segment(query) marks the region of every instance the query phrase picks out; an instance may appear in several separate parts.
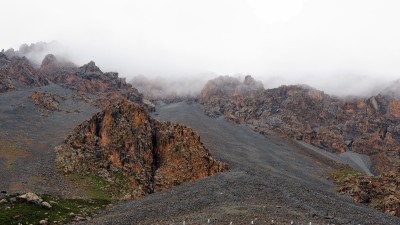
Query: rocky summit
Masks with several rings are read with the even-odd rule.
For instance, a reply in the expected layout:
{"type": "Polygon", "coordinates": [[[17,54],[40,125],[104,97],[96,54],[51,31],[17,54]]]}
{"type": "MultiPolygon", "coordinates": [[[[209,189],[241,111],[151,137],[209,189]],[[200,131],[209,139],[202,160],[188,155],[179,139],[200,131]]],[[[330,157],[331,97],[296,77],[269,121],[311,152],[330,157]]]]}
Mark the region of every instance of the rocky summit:
{"type": "Polygon", "coordinates": [[[104,178],[111,184],[117,182],[117,179],[126,179],[126,185],[121,187],[119,194],[125,198],[138,197],[151,193],[163,190],[183,183],[200,179],[226,170],[226,165],[213,159],[200,141],[200,135],[186,126],[167,122],[160,122],[149,117],[144,107],[129,102],[125,100],[115,105],[107,107],[104,111],[98,113],[88,120],[79,125],[68,138],[63,145],[57,147],[57,168],[65,174],[78,173],[90,174],[104,178]]]}
{"type": "MultiPolygon", "coordinates": [[[[210,117],[217,117],[224,115],[226,119],[234,123],[245,124],[249,125],[252,129],[265,135],[269,135],[271,131],[315,146],[321,149],[336,153],[351,151],[368,155],[372,159],[373,169],[376,175],[382,175],[387,172],[393,172],[397,178],[400,174],[400,99],[396,97],[393,86],[381,94],[367,98],[340,98],[328,95],[323,92],[304,85],[282,86],[278,88],[265,90],[261,85],[248,75],[243,82],[235,78],[226,76],[210,80],[202,91],[200,98],[204,110],[210,117]]],[[[390,213],[394,214],[400,206],[400,199],[396,198],[391,206],[390,213]]],[[[392,182],[386,182],[382,185],[394,185],[393,191],[398,194],[400,190],[394,178],[392,182]]]]}

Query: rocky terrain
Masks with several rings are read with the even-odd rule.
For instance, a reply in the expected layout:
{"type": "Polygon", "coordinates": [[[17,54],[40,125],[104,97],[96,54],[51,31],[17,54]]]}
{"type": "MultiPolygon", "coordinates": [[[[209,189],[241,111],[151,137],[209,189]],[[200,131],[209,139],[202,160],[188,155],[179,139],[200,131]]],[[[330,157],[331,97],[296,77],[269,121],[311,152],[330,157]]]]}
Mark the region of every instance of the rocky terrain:
{"type": "Polygon", "coordinates": [[[49,84],[49,80],[44,76],[36,69],[32,65],[27,58],[23,57],[16,57],[8,58],[4,53],[0,53],[0,92],[5,92],[17,90],[22,86],[25,87],[35,87],[47,85],[49,84]]]}
{"type": "Polygon", "coordinates": [[[372,177],[366,176],[362,174],[357,174],[349,176],[341,180],[338,180],[341,186],[338,190],[339,192],[349,194],[354,200],[358,202],[367,204],[372,207],[380,210],[388,214],[400,217],[400,209],[399,205],[400,193],[400,189],[399,185],[400,181],[398,174],[392,172],[384,173],[377,177],[372,177]]]}
{"type": "Polygon", "coordinates": [[[200,141],[200,135],[186,126],[167,122],[159,122],[148,115],[145,108],[137,104],[129,103],[125,100],[115,105],[109,106],[103,111],[96,114],[92,118],[78,126],[68,138],[63,145],[57,147],[57,168],[66,174],[75,173],[89,173],[104,178],[111,185],[125,179],[126,184],[121,186],[118,190],[114,190],[115,196],[124,197],[124,199],[135,198],[158,191],[164,190],[183,183],[200,179],[227,170],[226,165],[213,159],[200,141]]]}
{"type": "Polygon", "coordinates": [[[41,65],[37,66],[25,57],[20,55],[25,51],[20,50],[16,52],[12,50],[8,50],[0,53],[0,92],[6,92],[25,89],[31,87],[37,87],[49,85],[51,83],[56,84],[62,87],[76,91],[75,98],[80,101],[84,101],[100,108],[104,108],[108,105],[116,102],[120,99],[125,98],[133,102],[146,105],[150,108],[155,107],[149,102],[130,84],[126,83],[125,78],[119,78],[118,73],[112,72],[103,72],[92,61],[80,67],[77,66],[65,59],[58,58],[51,54],[46,55],[42,61],[41,65]]]}
{"type": "MultiPolygon", "coordinates": [[[[209,176],[227,169],[226,165],[213,159],[206,148],[201,144],[199,135],[186,126],[168,123],[161,123],[149,117],[148,112],[153,110],[154,105],[116,73],[112,72],[104,73],[92,62],[79,67],[68,61],[49,54],[45,56],[41,64],[37,65],[25,56],[23,51],[8,50],[0,52],[0,171],[0,188],[2,192],[0,208],[0,221],[8,224],[35,223],[49,219],[49,223],[63,223],[73,220],[78,221],[82,215],[90,216],[114,200],[134,198],[209,176]],[[46,199],[57,199],[56,208],[43,209],[42,205],[31,206],[29,202],[14,202],[15,196],[32,192],[46,199]],[[57,148],[58,158],[54,148],[62,143],[70,134],[69,138],[57,148]],[[80,210],[71,209],[72,205],[80,210]],[[74,212],[75,216],[67,216],[74,212]]],[[[31,46],[26,52],[30,53],[36,48],[31,46]]]]}
{"type": "Polygon", "coordinates": [[[202,141],[215,158],[225,161],[229,166],[229,171],[205,178],[198,181],[183,184],[164,191],[145,196],[133,201],[123,201],[99,214],[90,221],[86,221],[81,224],[209,224],[239,224],[303,224],[374,224],[400,224],[400,218],[390,216],[352,200],[349,196],[339,194],[334,191],[337,187],[328,175],[331,170],[346,171],[349,167],[325,157],[323,150],[316,151],[306,148],[294,141],[288,141],[272,135],[264,136],[252,131],[246,126],[229,123],[223,118],[214,119],[205,115],[199,103],[189,103],[181,102],[172,104],[159,104],[156,108],[157,119],[161,121],[170,121],[186,124],[200,133],[202,141]]]}
{"type": "MultiPolygon", "coordinates": [[[[397,178],[400,174],[400,100],[393,95],[383,93],[369,98],[350,98],[344,99],[328,95],[311,87],[298,85],[292,86],[282,86],[278,88],[265,90],[262,86],[248,75],[243,82],[231,77],[220,77],[208,82],[201,94],[200,100],[206,113],[213,118],[223,115],[231,122],[241,124],[247,124],[254,130],[268,136],[271,130],[278,134],[308,143],[325,150],[337,153],[343,153],[349,151],[368,155],[372,160],[374,173],[383,176],[387,172],[392,172],[397,178]]],[[[400,206],[400,201],[397,197],[391,205],[390,214],[394,214],[400,206]]],[[[384,192],[383,196],[392,196],[392,192],[384,192]]],[[[398,196],[399,190],[395,188],[396,196],[398,196]]],[[[389,182],[391,186],[397,184],[389,182]]]]}
{"type": "Polygon", "coordinates": [[[247,76],[244,82],[226,77],[210,82],[201,95],[203,106],[212,118],[205,116],[200,105],[194,101],[154,105],[116,73],[101,71],[93,61],[80,67],[63,58],[44,53],[45,45],[29,45],[17,51],[9,50],[0,52],[0,223],[11,224],[63,224],[68,222],[86,224],[203,224],[209,221],[213,224],[291,224],[321,223],[338,224],[398,224],[400,219],[382,213],[359,203],[366,203],[391,215],[398,215],[398,175],[396,168],[397,126],[393,125],[397,115],[394,88],[388,89],[391,94],[376,96],[374,100],[363,100],[365,104],[349,104],[345,110],[340,109],[343,100],[329,96],[307,87],[291,86],[269,92],[260,83],[247,76]],[[368,160],[356,152],[371,155],[374,173],[381,175],[373,178],[358,173],[342,163],[348,163],[343,159],[355,158],[355,164],[369,172],[368,160]],[[36,62],[31,59],[38,49],[45,59],[36,62]],[[329,113],[335,105],[339,116],[334,120],[329,113]],[[344,195],[336,194],[335,189],[351,195],[357,202],[344,195]],[[338,187],[328,175],[332,171],[337,171],[332,176],[340,186],[338,187]],[[277,136],[273,133],[287,134],[292,140],[277,136]],[[238,125],[227,123],[221,115],[238,125]],[[351,124],[343,123],[347,119],[355,119],[351,124]],[[272,100],[262,99],[269,95],[274,96],[272,100]],[[309,111],[312,105],[318,112],[309,111]],[[339,146],[343,138],[344,150],[339,146]],[[337,152],[344,152],[339,157],[335,157],[337,152]],[[387,160],[392,151],[394,156],[387,160]],[[248,127],[262,134],[251,131],[248,127]],[[329,151],[321,151],[321,147],[329,151]]]}

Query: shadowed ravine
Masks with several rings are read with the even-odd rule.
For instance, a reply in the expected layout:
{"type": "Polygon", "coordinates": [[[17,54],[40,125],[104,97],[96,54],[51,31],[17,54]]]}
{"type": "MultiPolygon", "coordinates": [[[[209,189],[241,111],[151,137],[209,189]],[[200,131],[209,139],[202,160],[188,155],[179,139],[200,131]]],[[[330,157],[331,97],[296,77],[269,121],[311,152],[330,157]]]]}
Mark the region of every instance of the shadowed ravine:
{"type": "Polygon", "coordinates": [[[209,217],[212,224],[227,224],[231,221],[235,224],[250,224],[252,220],[257,224],[270,224],[272,219],[277,224],[290,224],[290,220],[297,224],[312,222],[322,224],[400,224],[400,219],[386,215],[334,192],[335,186],[331,180],[327,179],[327,172],[331,169],[341,166],[320,154],[297,143],[291,143],[276,137],[264,137],[250,130],[244,126],[234,125],[227,122],[222,118],[212,119],[204,115],[199,104],[179,103],[158,106],[155,115],[157,119],[187,124],[201,134],[202,141],[215,158],[227,162],[231,171],[219,174],[194,182],[181,185],[165,191],[146,196],[137,200],[122,202],[95,217],[91,222],[95,224],[180,224],[184,221],[188,224],[206,224],[209,217]]]}

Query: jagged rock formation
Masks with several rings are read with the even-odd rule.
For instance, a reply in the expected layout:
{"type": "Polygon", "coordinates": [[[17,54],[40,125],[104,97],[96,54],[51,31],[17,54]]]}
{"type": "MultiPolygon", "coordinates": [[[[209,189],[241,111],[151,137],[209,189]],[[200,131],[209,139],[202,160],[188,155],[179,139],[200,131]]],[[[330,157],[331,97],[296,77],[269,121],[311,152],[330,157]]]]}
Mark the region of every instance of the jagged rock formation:
{"type": "Polygon", "coordinates": [[[8,58],[4,53],[0,53],[0,93],[15,90],[18,86],[33,87],[48,85],[49,83],[48,79],[38,72],[29,61],[29,60],[24,57],[21,58],[19,57],[8,58]]]}
{"type": "Polygon", "coordinates": [[[47,75],[51,81],[64,87],[72,89],[77,91],[77,99],[83,99],[101,108],[125,98],[133,102],[144,103],[142,95],[130,84],[126,83],[125,78],[119,78],[118,73],[110,72],[104,73],[97,67],[93,61],[86,64],[79,68],[70,63],[57,60],[54,55],[46,55],[40,68],[40,72],[47,75]],[[96,95],[97,99],[91,99],[90,95],[96,95]]]}
{"type": "Polygon", "coordinates": [[[296,85],[292,86],[284,86],[266,90],[258,85],[248,76],[243,83],[232,77],[220,77],[208,82],[202,91],[200,100],[207,115],[214,117],[224,115],[231,122],[249,125],[252,129],[266,135],[272,131],[313,145],[332,152],[341,153],[347,151],[352,151],[369,155],[373,161],[375,173],[380,174],[390,171],[400,177],[400,100],[394,97],[382,94],[365,99],[361,98],[354,98],[342,99],[328,95],[321,91],[305,86],[296,85]]]}
{"type": "Polygon", "coordinates": [[[126,83],[125,78],[119,78],[118,73],[110,72],[104,73],[92,62],[79,67],[70,62],[63,59],[59,59],[52,54],[46,55],[38,69],[24,56],[20,57],[21,51],[17,54],[12,50],[0,53],[0,92],[5,92],[24,89],[31,87],[39,87],[54,83],[63,87],[77,91],[75,100],[82,100],[92,104],[100,108],[104,108],[108,105],[116,102],[124,98],[134,102],[147,105],[150,110],[155,106],[148,101],[130,84],[126,83]]]}
{"type": "Polygon", "coordinates": [[[198,133],[183,125],[168,123],[163,123],[149,117],[144,107],[130,103],[125,100],[114,106],[110,106],[76,128],[63,145],[57,147],[57,168],[65,174],[76,173],[86,173],[105,178],[111,183],[116,182],[116,174],[121,175],[127,179],[127,184],[123,186],[121,191],[129,196],[136,197],[162,190],[187,182],[199,179],[227,169],[226,165],[213,159],[206,148],[202,144],[198,133]]]}

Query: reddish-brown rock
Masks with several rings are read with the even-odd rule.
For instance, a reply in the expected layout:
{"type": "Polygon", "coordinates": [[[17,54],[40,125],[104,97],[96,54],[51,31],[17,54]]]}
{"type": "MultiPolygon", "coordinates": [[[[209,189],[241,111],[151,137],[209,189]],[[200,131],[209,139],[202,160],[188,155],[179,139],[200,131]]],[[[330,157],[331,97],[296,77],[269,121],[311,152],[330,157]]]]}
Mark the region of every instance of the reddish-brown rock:
{"type": "Polygon", "coordinates": [[[112,106],[110,106],[76,128],[63,145],[56,148],[57,154],[57,166],[64,174],[75,173],[88,173],[106,178],[111,182],[115,181],[116,174],[122,175],[129,180],[129,185],[122,187],[124,193],[136,197],[162,190],[187,182],[196,180],[226,170],[226,165],[213,159],[200,141],[200,135],[186,126],[167,122],[163,123],[149,117],[144,107],[124,101],[112,106]]]}
{"type": "Polygon", "coordinates": [[[35,105],[42,111],[61,111],[60,104],[61,101],[65,100],[65,98],[59,95],[53,93],[41,92],[36,92],[36,91],[32,93],[30,97],[35,105]]]}
{"type": "Polygon", "coordinates": [[[247,124],[256,131],[268,135],[271,130],[283,135],[303,141],[325,150],[333,152],[340,153],[350,150],[371,156],[374,171],[379,175],[389,171],[400,176],[400,101],[394,94],[373,96],[369,98],[351,98],[343,99],[327,95],[323,92],[306,86],[294,85],[265,90],[264,88],[253,88],[249,85],[248,78],[243,82],[231,77],[220,77],[208,82],[202,91],[200,99],[206,114],[213,117],[225,115],[226,119],[234,123],[247,124]]]}
{"type": "Polygon", "coordinates": [[[72,63],[64,59],[59,59],[51,54],[47,55],[38,69],[27,58],[18,56],[25,51],[19,51],[18,54],[10,50],[0,54],[0,92],[5,92],[17,90],[21,90],[27,88],[44,86],[53,83],[76,91],[76,100],[84,99],[87,102],[101,108],[125,98],[133,102],[146,105],[151,111],[155,106],[145,99],[131,84],[126,83],[125,78],[119,78],[117,73],[110,72],[104,73],[96,66],[94,62],[90,62],[82,67],[77,67],[72,63]]]}
{"type": "Polygon", "coordinates": [[[372,207],[394,216],[400,216],[400,176],[392,172],[390,173],[384,173],[377,177],[370,177],[363,175],[353,175],[347,178],[340,182],[339,192],[349,194],[356,201],[361,203],[365,203],[372,207]]]}
{"type": "Polygon", "coordinates": [[[0,92],[5,92],[15,90],[17,86],[36,87],[46,85],[50,84],[49,83],[48,79],[37,71],[29,61],[25,57],[19,58],[21,57],[16,57],[8,58],[5,54],[1,53],[0,54],[0,92]]]}
{"type": "MultiPolygon", "coordinates": [[[[44,59],[40,68],[40,72],[48,77],[50,81],[67,88],[72,89],[77,91],[77,99],[86,99],[86,101],[98,107],[103,108],[120,100],[126,98],[131,101],[141,104],[145,102],[142,95],[130,84],[126,83],[125,78],[119,78],[118,73],[110,72],[104,73],[97,67],[93,61],[78,68],[70,62],[59,60],[53,55],[47,55],[44,59]]],[[[147,107],[151,109],[155,106],[149,103],[147,107]]]]}

